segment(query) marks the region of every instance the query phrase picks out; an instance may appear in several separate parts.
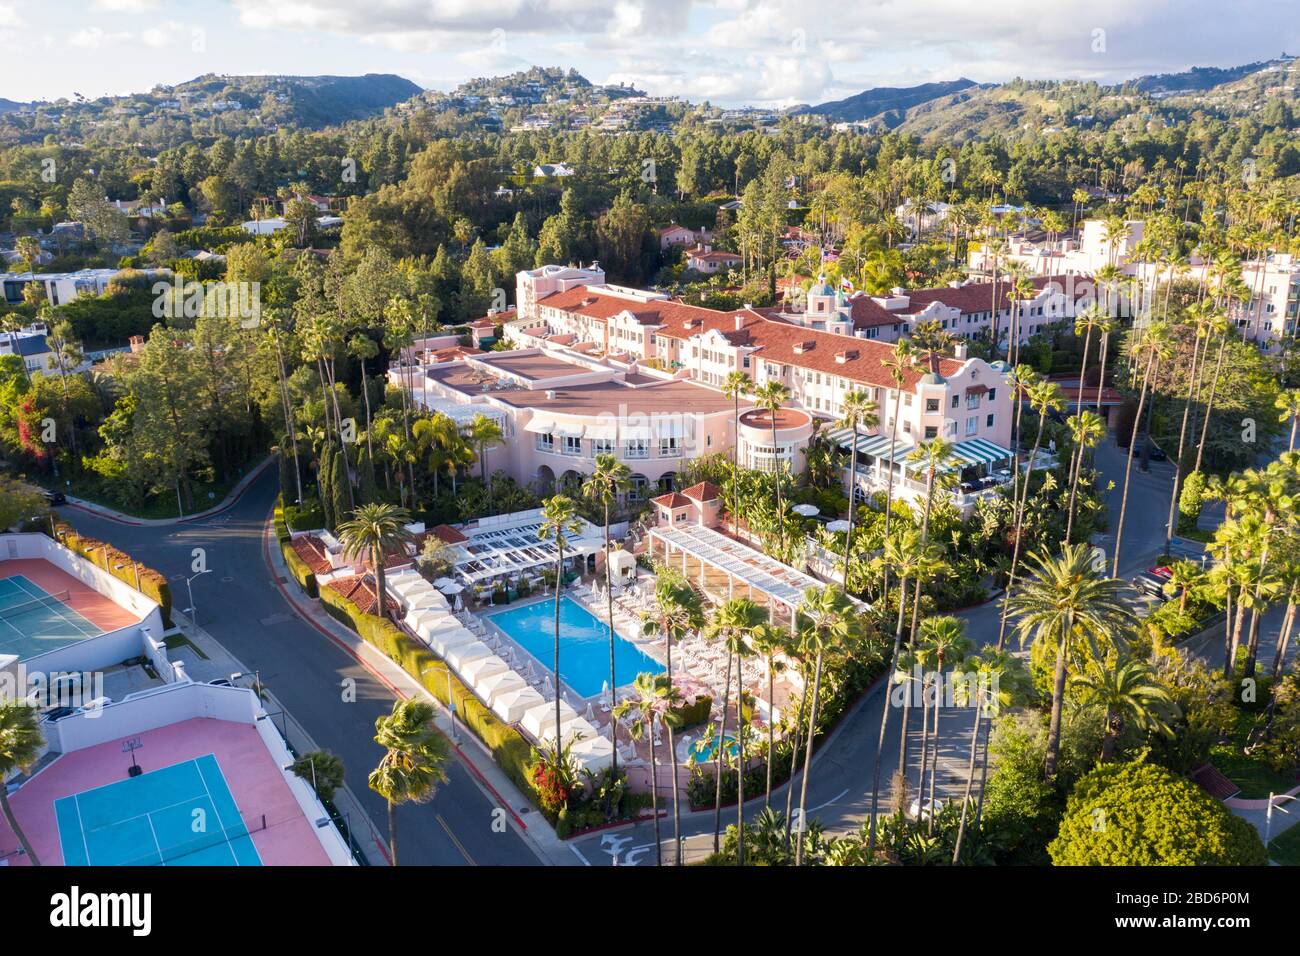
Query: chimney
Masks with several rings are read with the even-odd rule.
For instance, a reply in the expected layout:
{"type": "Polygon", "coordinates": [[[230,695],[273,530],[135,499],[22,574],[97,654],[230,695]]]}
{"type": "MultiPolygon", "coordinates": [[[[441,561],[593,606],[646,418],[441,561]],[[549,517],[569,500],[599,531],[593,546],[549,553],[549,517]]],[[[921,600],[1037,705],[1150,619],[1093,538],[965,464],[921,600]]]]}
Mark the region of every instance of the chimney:
{"type": "Polygon", "coordinates": [[[554,400],[556,397],[556,391],[553,389],[549,389],[545,392],[547,400],[554,400]]]}
{"type": "Polygon", "coordinates": [[[132,335],[129,339],[130,352],[135,353],[142,351],[145,341],[143,336],[139,335],[132,335]]]}
{"type": "Polygon", "coordinates": [[[968,347],[966,341],[961,341],[954,344],[954,357],[958,360],[963,361],[967,359],[968,355],[968,347]]]}
{"type": "MultiPolygon", "coordinates": [[[[744,316],[740,314],[734,315],[734,327],[736,331],[742,330],[744,323],[744,316]]],[[[746,309],[751,308],[747,304],[746,309]]]]}

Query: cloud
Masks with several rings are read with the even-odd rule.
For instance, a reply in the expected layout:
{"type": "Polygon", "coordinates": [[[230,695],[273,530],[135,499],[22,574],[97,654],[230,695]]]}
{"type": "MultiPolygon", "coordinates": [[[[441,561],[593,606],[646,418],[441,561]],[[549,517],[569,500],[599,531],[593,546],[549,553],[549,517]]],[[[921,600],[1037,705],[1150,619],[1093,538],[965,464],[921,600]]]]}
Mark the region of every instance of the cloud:
{"type": "Polygon", "coordinates": [[[147,46],[157,49],[166,48],[179,41],[184,33],[185,29],[183,24],[175,21],[168,21],[145,29],[140,34],[140,40],[147,46]]]}
{"type": "Polygon", "coordinates": [[[159,5],[159,0],[92,0],[89,8],[93,11],[102,12],[132,14],[140,14],[156,9],[159,5]]]}
{"type": "Polygon", "coordinates": [[[79,30],[70,37],[68,41],[71,46],[86,49],[96,50],[118,45],[131,39],[131,34],[127,32],[108,32],[96,26],[79,30]]]}

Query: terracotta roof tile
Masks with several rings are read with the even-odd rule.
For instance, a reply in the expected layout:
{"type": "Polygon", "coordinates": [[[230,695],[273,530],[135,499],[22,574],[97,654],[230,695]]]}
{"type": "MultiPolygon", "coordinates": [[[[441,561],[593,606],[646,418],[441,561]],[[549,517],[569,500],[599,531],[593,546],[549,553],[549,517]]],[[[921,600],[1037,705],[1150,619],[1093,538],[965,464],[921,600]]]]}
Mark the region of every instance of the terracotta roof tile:
{"type": "Polygon", "coordinates": [[[659,496],[652,499],[653,503],[661,505],[670,508],[676,508],[685,507],[691,504],[691,501],[681,493],[673,491],[659,496]]]}
{"type": "Polygon", "coordinates": [[[703,481],[682,490],[681,494],[696,501],[702,502],[711,501],[719,498],[721,493],[717,486],[709,481],[703,481]]]}

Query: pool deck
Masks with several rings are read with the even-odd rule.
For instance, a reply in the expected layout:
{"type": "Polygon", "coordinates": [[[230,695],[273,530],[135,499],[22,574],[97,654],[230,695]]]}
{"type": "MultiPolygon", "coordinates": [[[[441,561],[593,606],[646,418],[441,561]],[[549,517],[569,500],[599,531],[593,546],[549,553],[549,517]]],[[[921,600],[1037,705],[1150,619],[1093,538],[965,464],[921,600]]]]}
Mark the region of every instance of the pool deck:
{"type": "Polygon", "coordinates": [[[50,594],[69,591],[67,606],[106,632],[115,630],[139,622],[140,618],[136,614],[96,591],[61,569],[41,558],[7,559],[0,562],[0,579],[16,576],[24,577],[50,594]]]}
{"type": "MultiPolygon", "coordinates": [[[[243,815],[266,815],[267,827],[250,835],[264,866],[327,866],[330,862],[313,829],[313,823],[306,818],[254,726],[209,718],[194,718],[138,734],[144,746],[135,752],[136,760],[146,772],[213,753],[235,801],[243,815]]],[[[45,767],[10,798],[12,809],[43,865],[64,865],[54,807],[56,800],[125,779],[132,759],[121,751],[121,741],[115,740],[60,756],[45,767]]],[[[18,848],[18,840],[0,817],[0,857],[12,865],[29,865],[25,856],[7,856],[18,848]]]]}

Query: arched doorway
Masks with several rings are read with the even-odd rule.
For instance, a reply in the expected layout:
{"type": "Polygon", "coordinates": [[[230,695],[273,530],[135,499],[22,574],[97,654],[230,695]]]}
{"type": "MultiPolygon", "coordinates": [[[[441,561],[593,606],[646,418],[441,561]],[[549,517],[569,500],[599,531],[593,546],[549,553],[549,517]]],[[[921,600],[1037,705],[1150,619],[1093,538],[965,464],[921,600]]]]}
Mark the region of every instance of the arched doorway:
{"type": "Polygon", "coordinates": [[[546,495],[551,494],[555,487],[555,475],[552,469],[548,465],[543,465],[538,468],[535,480],[539,493],[546,495]]]}

